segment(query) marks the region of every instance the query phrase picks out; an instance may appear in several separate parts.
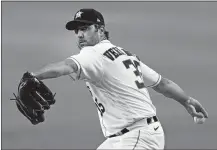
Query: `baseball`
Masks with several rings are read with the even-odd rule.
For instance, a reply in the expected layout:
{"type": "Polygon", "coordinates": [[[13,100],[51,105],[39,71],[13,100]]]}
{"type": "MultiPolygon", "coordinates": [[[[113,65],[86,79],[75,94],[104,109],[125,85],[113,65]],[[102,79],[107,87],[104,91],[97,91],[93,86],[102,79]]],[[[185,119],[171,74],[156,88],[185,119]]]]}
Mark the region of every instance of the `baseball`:
{"type": "Polygon", "coordinates": [[[194,117],[194,122],[197,124],[203,124],[205,122],[205,118],[200,118],[194,117]]]}

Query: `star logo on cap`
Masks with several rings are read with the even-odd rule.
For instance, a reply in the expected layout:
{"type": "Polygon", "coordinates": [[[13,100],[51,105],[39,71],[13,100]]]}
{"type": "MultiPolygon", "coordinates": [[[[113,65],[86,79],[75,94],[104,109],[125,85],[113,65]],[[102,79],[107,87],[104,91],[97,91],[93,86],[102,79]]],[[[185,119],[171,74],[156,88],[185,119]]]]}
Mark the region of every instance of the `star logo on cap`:
{"type": "Polygon", "coordinates": [[[78,13],[77,11],[75,18],[79,18],[78,17],[80,18],[82,13],[84,12],[79,11],[78,13]]]}
{"type": "Polygon", "coordinates": [[[97,22],[101,22],[100,21],[97,17],[97,22]]]}

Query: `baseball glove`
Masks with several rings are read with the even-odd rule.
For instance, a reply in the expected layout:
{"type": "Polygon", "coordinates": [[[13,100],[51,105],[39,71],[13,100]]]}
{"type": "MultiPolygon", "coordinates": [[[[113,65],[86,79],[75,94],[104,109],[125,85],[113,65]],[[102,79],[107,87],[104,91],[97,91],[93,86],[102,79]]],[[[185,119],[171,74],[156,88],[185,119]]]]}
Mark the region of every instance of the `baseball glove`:
{"type": "Polygon", "coordinates": [[[19,111],[28,119],[29,119],[32,124],[35,125],[45,120],[44,115],[45,110],[46,110],[50,109],[50,105],[52,105],[56,102],[55,101],[54,97],[56,93],[54,95],[51,91],[43,82],[39,80],[29,72],[27,72],[23,74],[23,75],[18,86],[18,92],[16,96],[13,92],[15,99],[10,99],[16,101],[16,105],[19,111]]]}

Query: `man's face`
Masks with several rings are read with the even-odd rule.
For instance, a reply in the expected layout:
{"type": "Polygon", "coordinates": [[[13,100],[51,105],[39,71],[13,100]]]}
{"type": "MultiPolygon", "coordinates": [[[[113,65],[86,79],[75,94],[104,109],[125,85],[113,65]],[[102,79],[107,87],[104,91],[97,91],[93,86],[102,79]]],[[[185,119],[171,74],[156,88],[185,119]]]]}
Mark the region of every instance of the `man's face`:
{"type": "Polygon", "coordinates": [[[93,46],[97,44],[97,42],[98,44],[100,40],[99,36],[98,31],[94,25],[84,25],[86,26],[82,26],[75,30],[75,34],[77,38],[77,44],[79,48],[80,49],[81,49],[86,46],[93,46]]]}

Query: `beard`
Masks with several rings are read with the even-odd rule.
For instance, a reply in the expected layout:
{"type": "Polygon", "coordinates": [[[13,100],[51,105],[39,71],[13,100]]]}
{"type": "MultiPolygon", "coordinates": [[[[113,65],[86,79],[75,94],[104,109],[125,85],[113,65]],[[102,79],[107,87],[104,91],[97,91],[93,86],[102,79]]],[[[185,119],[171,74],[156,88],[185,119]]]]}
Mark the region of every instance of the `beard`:
{"type": "Polygon", "coordinates": [[[89,45],[88,44],[86,41],[78,41],[77,44],[77,45],[80,50],[84,47],[89,45]]]}
{"type": "Polygon", "coordinates": [[[77,45],[80,50],[85,47],[88,46],[94,46],[100,42],[100,40],[96,37],[92,37],[94,38],[90,38],[89,40],[82,39],[78,39],[77,44],[77,45]]]}
{"type": "Polygon", "coordinates": [[[78,43],[77,46],[79,49],[80,50],[84,47],[81,47],[78,43]]]}
{"type": "Polygon", "coordinates": [[[81,41],[83,42],[78,42],[77,45],[80,50],[85,47],[88,46],[94,46],[100,42],[97,41],[93,42],[81,41]]]}

